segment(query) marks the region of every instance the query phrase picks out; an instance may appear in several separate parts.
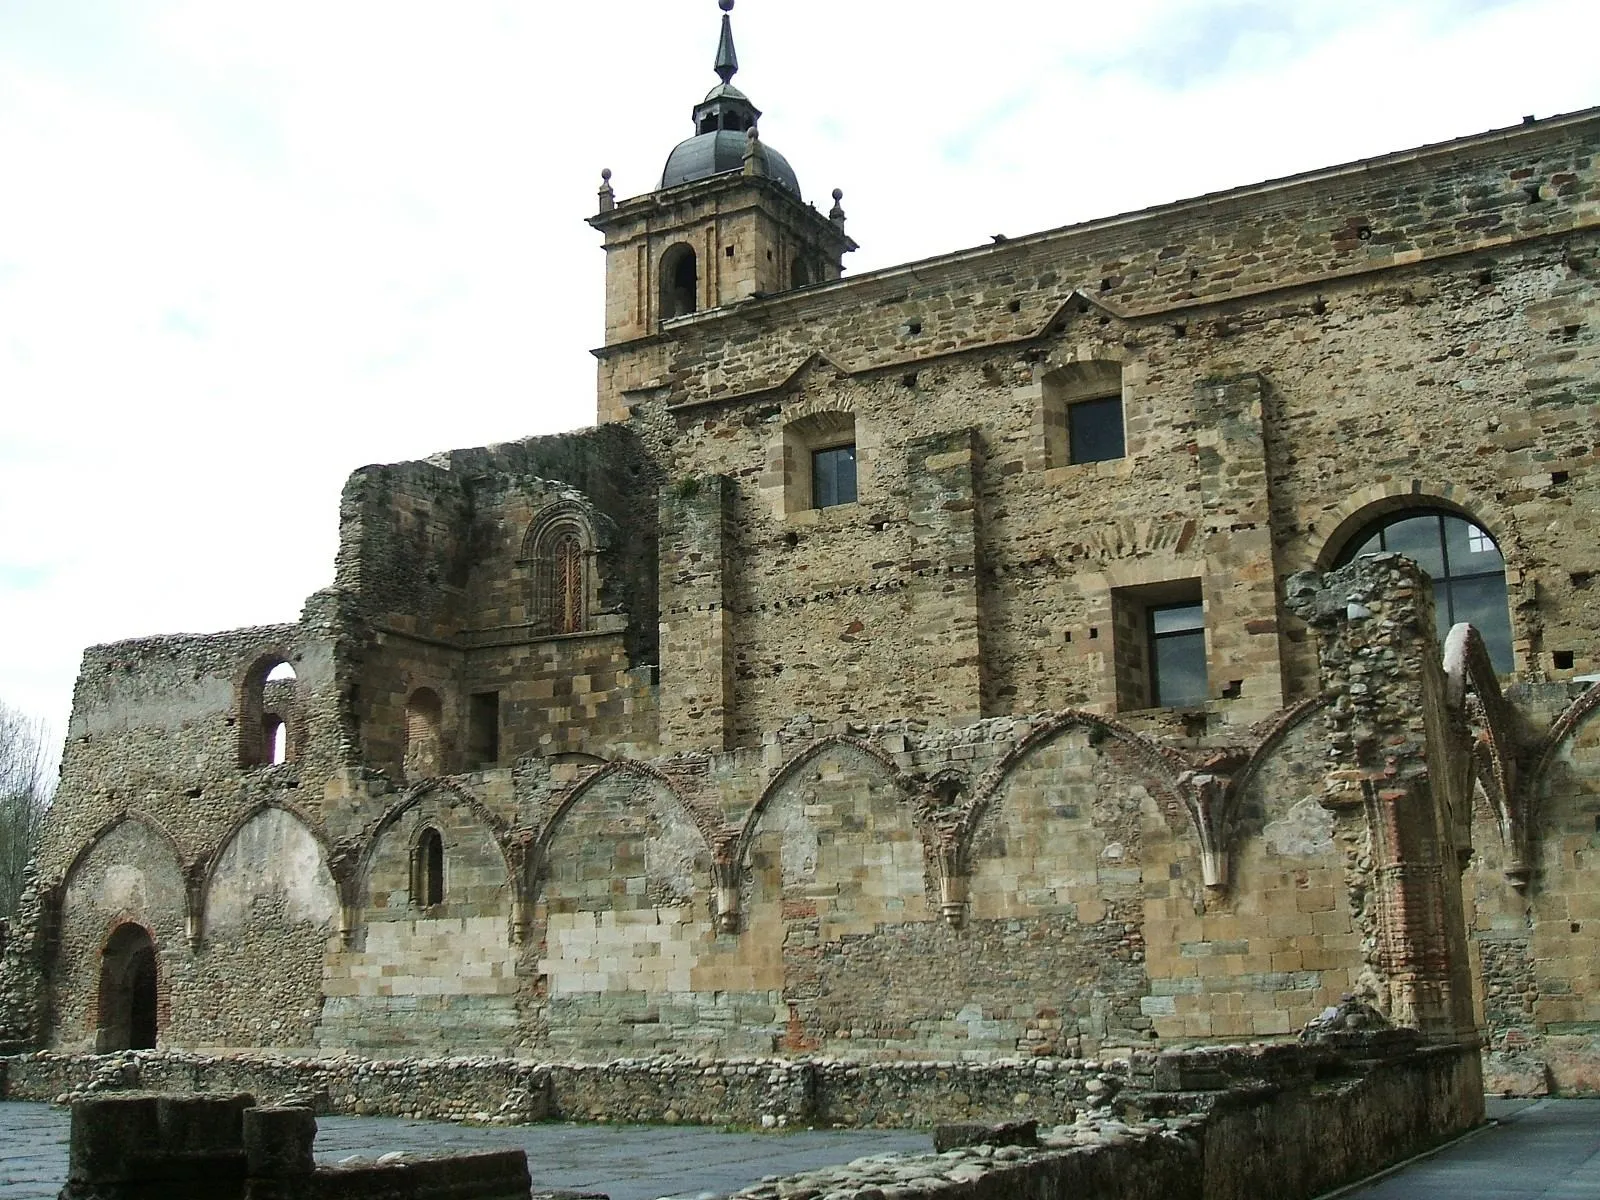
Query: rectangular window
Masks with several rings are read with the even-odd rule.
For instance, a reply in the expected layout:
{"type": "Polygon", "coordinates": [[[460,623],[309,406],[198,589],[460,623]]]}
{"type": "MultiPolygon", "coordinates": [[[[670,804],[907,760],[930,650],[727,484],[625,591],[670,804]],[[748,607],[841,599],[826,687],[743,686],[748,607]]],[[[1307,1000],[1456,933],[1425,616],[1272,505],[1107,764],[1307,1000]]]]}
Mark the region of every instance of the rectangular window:
{"type": "Polygon", "coordinates": [[[1121,396],[1111,396],[1073,403],[1067,406],[1069,453],[1071,463],[1086,463],[1119,459],[1125,457],[1125,444],[1121,396]]]}
{"type": "Polygon", "coordinates": [[[812,507],[818,508],[855,503],[857,499],[856,448],[853,444],[814,451],[812,457],[812,507]]]}
{"type": "Polygon", "coordinates": [[[1150,681],[1153,704],[1158,707],[1184,707],[1202,704],[1208,699],[1203,605],[1199,603],[1182,603],[1149,608],[1150,681]]]}
{"type": "Polygon", "coordinates": [[[499,692],[474,693],[470,698],[468,751],[471,766],[475,769],[494,766],[498,763],[500,738],[499,721],[499,692]]]}

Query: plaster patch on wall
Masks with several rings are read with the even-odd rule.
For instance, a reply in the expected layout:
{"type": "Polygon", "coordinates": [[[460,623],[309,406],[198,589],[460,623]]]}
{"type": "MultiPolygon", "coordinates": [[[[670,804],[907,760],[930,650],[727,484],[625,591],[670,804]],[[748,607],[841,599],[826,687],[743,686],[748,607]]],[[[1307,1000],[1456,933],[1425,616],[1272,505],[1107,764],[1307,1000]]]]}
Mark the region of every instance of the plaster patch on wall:
{"type": "Polygon", "coordinates": [[[143,911],[147,901],[147,882],[144,872],[137,867],[129,864],[116,863],[107,867],[99,898],[99,907],[106,911],[143,911]]]}
{"type": "Polygon", "coordinates": [[[1294,804],[1283,817],[1264,826],[1263,836],[1266,847],[1272,854],[1288,857],[1318,857],[1334,851],[1333,832],[1333,815],[1313,797],[1307,797],[1294,804]]]}
{"type": "Polygon", "coordinates": [[[255,910],[281,906],[287,923],[330,924],[337,910],[337,892],[316,840],[297,818],[282,809],[267,808],[248,821],[226,848],[211,881],[206,908],[206,932],[246,928],[255,910]]]}
{"type": "Polygon", "coordinates": [[[705,858],[706,844],[699,832],[678,807],[653,791],[647,797],[651,829],[645,845],[645,863],[650,896],[653,900],[683,903],[691,902],[695,888],[697,860],[705,858]]]}

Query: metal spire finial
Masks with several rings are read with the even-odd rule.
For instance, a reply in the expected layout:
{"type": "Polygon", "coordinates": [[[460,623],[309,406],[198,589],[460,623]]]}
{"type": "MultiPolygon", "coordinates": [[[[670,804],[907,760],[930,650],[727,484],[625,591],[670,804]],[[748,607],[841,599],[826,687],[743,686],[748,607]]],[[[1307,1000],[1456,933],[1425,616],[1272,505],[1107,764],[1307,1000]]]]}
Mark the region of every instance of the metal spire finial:
{"type": "Polygon", "coordinates": [[[719,6],[723,12],[720,36],[714,69],[724,85],[729,84],[733,75],[737,73],[738,65],[731,29],[731,20],[729,14],[734,6],[734,0],[719,0],[719,6]]]}

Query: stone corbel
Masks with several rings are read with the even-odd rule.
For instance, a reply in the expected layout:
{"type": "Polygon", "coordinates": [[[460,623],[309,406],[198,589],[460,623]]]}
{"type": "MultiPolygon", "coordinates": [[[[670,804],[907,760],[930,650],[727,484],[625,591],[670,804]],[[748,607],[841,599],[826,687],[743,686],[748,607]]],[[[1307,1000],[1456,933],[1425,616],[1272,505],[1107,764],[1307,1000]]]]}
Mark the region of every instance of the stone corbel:
{"type": "Polygon", "coordinates": [[[1223,774],[1204,771],[1186,771],[1179,778],[1179,785],[1199,842],[1202,880],[1206,889],[1223,890],[1228,887],[1230,862],[1228,834],[1232,795],[1231,779],[1223,774]]]}
{"type": "Polygon", "coordinates": [[[336,844],[328,857],[329,870],[334,879],[339,899],[338,931],[341,949],[348,950],[354,947],[356,934],[360,921],[359,887],[361,852],[360,842],[352,838],[342,840],[336,844]]]}
{"type": "Polygon", "coordinates": [[[947,926],[955,930],[964,926],[967,906],[969,877],[963,845],[952,830],[941,835],[935,854],[939,877],[939,898],[941,915],[947,926]]]}
{"type": "Polygon", "coordinates": [[[203,858],[185,865],[183,869],[186,895],[185,934],[192,954],[198,953],[201,947],[204,916],[205,889],[208,860],[203,858]]]}
{"type": "Polygon", "coordinates": [[[729,834],[717,838],[714,847],[713,871],[715,895],[715,916],[718,933],[737,934],[740,929],[740,868],[737,856],[738,836],[729,834]]]}
{"type": "Polygon", "coordinates": [[[532,846],[532,835],[522,831],[514,831],[505,837],[502,844],[507,863],[511,887],[511,940],[513,945],[524,945],[528,936],[531,906],[528,896],[528,863],[532,846]]]}

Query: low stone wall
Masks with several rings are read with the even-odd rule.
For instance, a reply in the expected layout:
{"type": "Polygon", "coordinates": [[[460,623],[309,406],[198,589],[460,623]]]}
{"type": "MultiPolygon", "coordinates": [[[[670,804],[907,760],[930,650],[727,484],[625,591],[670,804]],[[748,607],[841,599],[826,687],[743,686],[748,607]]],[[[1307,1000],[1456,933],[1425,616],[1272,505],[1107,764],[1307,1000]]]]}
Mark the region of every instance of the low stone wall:
{"type": "Polygon", "coordinates": [[[1326,1035],[1316,1044],[1283,1044],[1145,1053],[1107,1062],[1043,1059],[1002,1063],[867,1064],[825,1060],[724,1062],[672,1059],[576,1065],[477,1059],[408,1062],[242,1056],[223,1058],[155,1051],[102,1056],[23,1055],[9,1060],[7,1099],[48,1099],[130,1088],[218,1093],[242,1092],[331,1111],[511,1122],[556,1118],[780,1126],[801,1124],[916,1127],[937,1123],[1035,1118],[1049,1130],[1038,1146],[961,1147],[939,1155],[871,1159],[739,1192],[749,1200],[808,1195],[881,1200],[895,1187],[931,1189],[943,1200],[1109,1196],[1212,1200],[1269,1195],[1279,1200],[1313,1196],[1445,1141],[1483,1120],[1482,1073],[1476,1045],[1425,1046],[1411,1030],[1326,1035]]]}
{"type": "Polygon", "coordinates": [[[351,1057],[295,1058],[263,1054],[212,1056],[180,1051],[128,1051],[105,1055],[70,1055],[42,1052],[0,1059],[0,1073],[9,1068],[6,1099],[59,1100],[79,1093],[123,1089],[246,1092],[276,1101],[291,1099],[312,1103],[322,1112],[503,1123],[556,1119],[786,1127],[795,1124],[901,1128],[955,1121],[992,1122],[1026,1115],[1051,1123],[1068,1121],[1083,1107],[1107,1102],[1134,1082],[1136,1070],[1151,1076],[1155,1054],[1124,1060],[1031,1059],[984,1063],[860,1063],[831,1060],[713,1060],[674,1058],[619,1060],[604,1064],[548,1064],[506,1059],[365,1060],[351,1057]]]}

